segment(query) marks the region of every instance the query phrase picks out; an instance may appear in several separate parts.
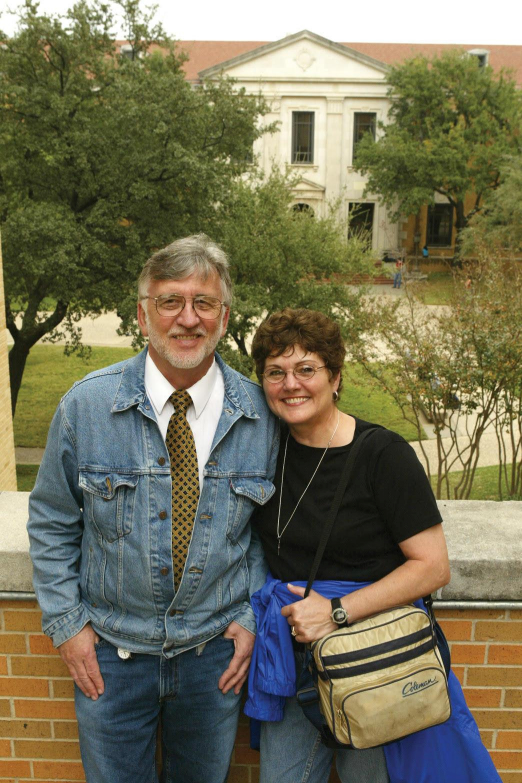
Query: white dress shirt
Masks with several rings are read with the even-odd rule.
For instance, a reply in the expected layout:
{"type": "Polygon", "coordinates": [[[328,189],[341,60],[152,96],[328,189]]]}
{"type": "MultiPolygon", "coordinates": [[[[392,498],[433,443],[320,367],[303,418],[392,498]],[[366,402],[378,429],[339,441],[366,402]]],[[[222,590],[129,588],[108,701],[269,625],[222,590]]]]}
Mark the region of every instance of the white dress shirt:
{"type": "MultiPolygon", "coordinates": [[[[210,454],[212,444],[218,422],[222,412],[224,399],[224,383],[222,373],[214,358],[212,365],[203,377],[187,390],[192,398],[192,402],[187,411],[187,420],[193,433],[197,453],[200,487],[200,493],[203,485],[203,470],[210,454]]],[[[175,389],[156,366],[149,353],[147,353],[145,368],[145,388],[152,405],[162,437],[166,439],[167,428],[174,409],[169,399],[175,389]]]]}

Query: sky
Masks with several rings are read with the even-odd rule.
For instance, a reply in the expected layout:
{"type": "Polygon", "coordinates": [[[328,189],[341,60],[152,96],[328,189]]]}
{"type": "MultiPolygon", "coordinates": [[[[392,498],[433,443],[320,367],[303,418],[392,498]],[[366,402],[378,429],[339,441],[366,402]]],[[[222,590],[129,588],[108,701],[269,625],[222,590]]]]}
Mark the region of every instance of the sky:
{"type": "MultiPolygon", "coordinates": [[[[522,5],[519,0],[476,0],[473,4],[462,0],[436,0],[432,2],[417,0],[360,0],[356,2],[332,0],[263,0],[257,3],[244,0],[191,0],[159,0],[157,17],[170,35],[181,40],[231,40],[274,41],[305,29],[338,42],[499,44],[522,45],[522,5]]],[[[71,0],[41,0],[40,9],[46,12],[63,12],[72,4],[71,0]]],[[[0,28],[10,35],[15,31],[14,19],[4,13],[0,19],[0,28]]],[[[17,0],[0,0],[0,8],[17,8],[17,0]]],[[[121,37],[121,31],[115,31],[117,37],[121,37]]]]}

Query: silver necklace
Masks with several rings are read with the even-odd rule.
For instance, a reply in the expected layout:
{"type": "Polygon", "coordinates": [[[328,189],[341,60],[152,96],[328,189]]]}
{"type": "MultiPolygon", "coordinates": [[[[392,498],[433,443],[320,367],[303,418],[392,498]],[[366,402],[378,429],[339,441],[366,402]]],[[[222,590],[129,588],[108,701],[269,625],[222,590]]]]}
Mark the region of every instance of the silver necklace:
{"type": "Polygon", "coordinates": [[[285,444],[282,469],[281,482],[278,511],[277,524],[278,557],[280,553],[281,539],[292,519],[301,501],[311,484],[323,460],[338,429],[340,418],[340,412],[338,408],[337,421],[335,427],[323,453],[312,475],[289,518],[281,531],[280,524],[281,508],[284,480],[288,441],[290,432],[288,432],[285,444]]]}

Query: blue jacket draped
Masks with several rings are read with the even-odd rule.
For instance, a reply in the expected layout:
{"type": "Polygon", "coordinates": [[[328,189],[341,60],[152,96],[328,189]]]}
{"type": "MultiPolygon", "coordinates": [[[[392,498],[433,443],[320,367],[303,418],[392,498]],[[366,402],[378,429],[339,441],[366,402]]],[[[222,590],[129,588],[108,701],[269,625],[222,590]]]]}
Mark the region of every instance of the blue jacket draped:
{"type": "MultiPolygon", "coordinates": [[[[502,783],[500,778],[486,749],[482,743],[477,726],[467,706],[459,682],[451,671],[448,680],[452,714],[446,723],[425,730],[384,746],[390,783],[502,783]]],[[[253,595],[251,601],[257,623],[257,635],[250,670],[245,714],[258,721],[280,721],[283,717],[285,698],[296,694],[296,670],[289,624],[281,614],[282,607],[299,599],[288,590],[285,584],[268,574],[265,585],[253,595]]],[[[330,581],[315,581],[312,588],[327,598],[343,596],[369,583],[330,581]]],[[[306,583],[297,581],[292,584],[305,587],[306,583]]],[[[417,605],[424,609],[423,601],[416,601],[417,605]]],[[[254,729],[252,737],[257,736],[254,729]]]]}

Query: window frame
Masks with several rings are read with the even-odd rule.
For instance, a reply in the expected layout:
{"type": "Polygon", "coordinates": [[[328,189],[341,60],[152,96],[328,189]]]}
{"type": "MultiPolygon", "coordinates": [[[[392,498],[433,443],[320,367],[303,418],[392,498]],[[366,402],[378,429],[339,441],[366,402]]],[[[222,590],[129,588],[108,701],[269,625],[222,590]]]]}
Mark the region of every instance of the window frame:
{"type": "Polygon", "coordinates": [[[452,245],[454,222],[454,206],[448,203],[435,203],[433,204],[428,204],[427,211],[426,221],[425,244],[429,247],[451,247],[452,245]],[[437,212],[441,213],[443,211],[447,212],[449,216],[449,225],[444,236],[439,239],[440,229],[440,224],[436,237],[433,228],[433,223],[437,212]]]}
{"type": "Polygon", "coordinates": [[[375,223],[376,209],[376,202],[372,201],[348,201],[348,216],[354,209],[361,208],[361,214],[367,213],[371,213],[371,222],[366,225],[359,223],[353,230],[350,222],[348,229],[348,239],[352,238],[362,231],[367,231],[369,236],[367,236],[369,247],[373,246],[374,227],[375,223]]]}
{"type": "Polygon", "coordinates": [[[353,133],[352,156],[352,162],[356,161],[356,149],[364,134],[371,131],[374,141],[376,140],[377,120],[377,112],[361,111],[355,111],[353,114],[353,133]],[[369,123],[365,130],[358,133],[358,118],[362,116],[369,116],[373,116],[373,124],[369,123]]]}
{"type": "Polygon", "coordinates": [[[291,159],[292,165],[314,165],[315,128],[315,111],[310,110],[304,111],[299,110],[297,111],[292,111],[292,136],[291,159]],[[308,150],[305,154],[297,149],[298,135],[298,128],[305,125],[302,121],[300,122],[298,118],[303,116],[308,114],[310,119],[308,123],[309,129],[309,143],[308,150]],[[305,160],[299,158],[304,154],[309,158],[305,160]]]}

